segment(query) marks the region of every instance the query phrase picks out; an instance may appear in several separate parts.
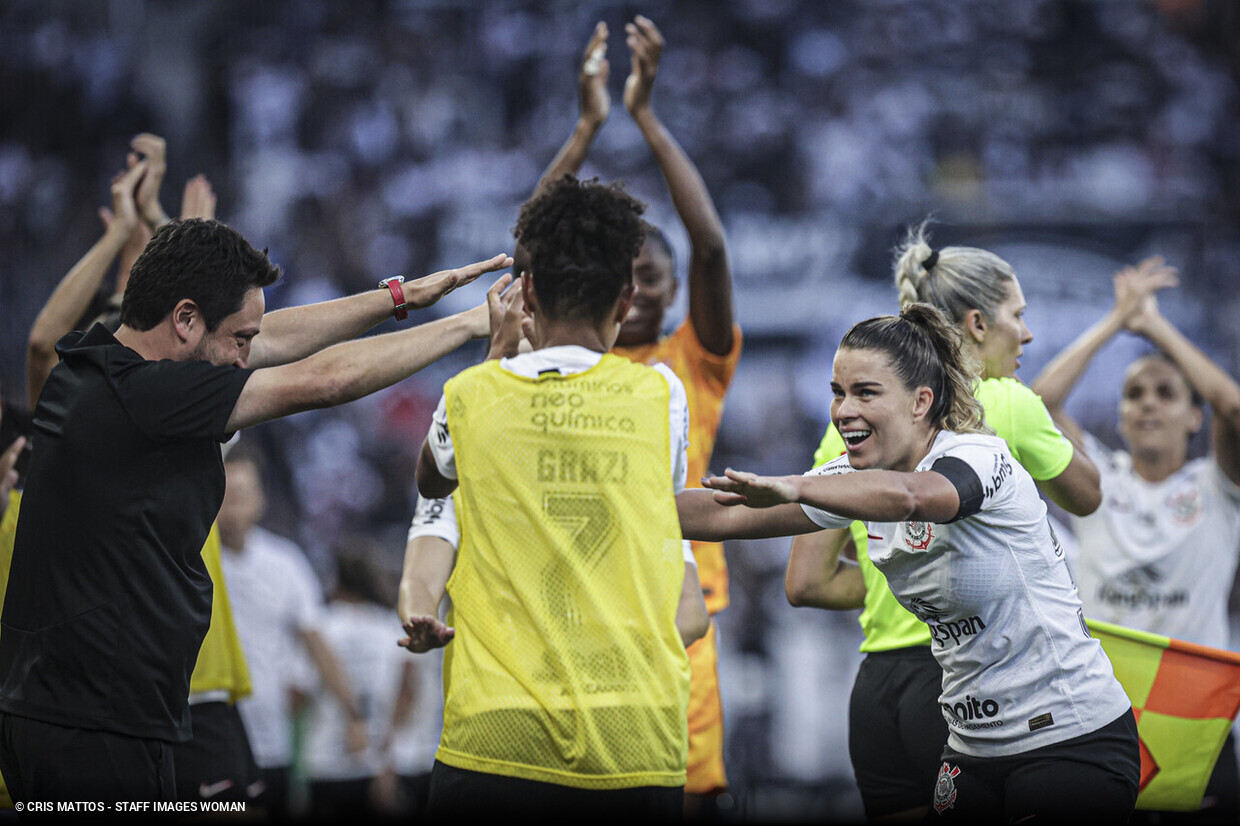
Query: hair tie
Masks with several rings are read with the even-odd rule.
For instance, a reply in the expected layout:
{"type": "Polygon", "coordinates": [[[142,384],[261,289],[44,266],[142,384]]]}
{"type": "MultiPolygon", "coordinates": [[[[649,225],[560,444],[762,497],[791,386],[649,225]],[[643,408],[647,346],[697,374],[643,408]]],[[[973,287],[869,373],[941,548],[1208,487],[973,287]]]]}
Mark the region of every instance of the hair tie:
{"type": "Polygon", "coordinates": [[[939,253],[937,250],[933,250],[921,263],[924,270],[928,273],[937,263],[939,257],[939,253]]]}

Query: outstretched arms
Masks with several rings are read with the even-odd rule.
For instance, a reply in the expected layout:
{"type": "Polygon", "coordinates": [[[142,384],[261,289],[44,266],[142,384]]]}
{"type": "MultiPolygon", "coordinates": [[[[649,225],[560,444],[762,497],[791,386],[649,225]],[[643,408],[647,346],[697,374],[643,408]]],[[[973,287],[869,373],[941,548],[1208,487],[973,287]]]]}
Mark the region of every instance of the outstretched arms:
{"type": "MultiPolygon", "coordinates": [[[[232,431],[303,410],[337,405],[362,397],[404,379],[473,338],[485,337],[489,332],[488,306],[483,304],[468,311],[399,332],[340,343],[298,361],[271,368],[255,370],[242,389],[228,422],[227,429],[232,431]]],[[[512,258],[502,254],[453,271],[453,285],[471,281],[483,274],[511,266],[512,258]]],[[[350,301],[343,298],[332,304],[350,301]]]]}
{"type": "MultiPolygon", "coordinates": [[[[263,316],[261,335],[254,338],[248,365],[255,368],[271,367],[288,364],[307,357],[333,345],[353,339],[392,316],[395,301],[387,288],[376,289],[333,300],[275,310],[263,316]]],[[[406,306],[412,310],[428,308],[450,292],[471,282],[483,273],[511,265],[511,258],[508,263],[486,269],[478,269],[484,262],[460,268],[441,271],[400,285],[406,306]]],[[[491,259],[492,264],[505,256],[501,255],[491,259]]]]}
{"type": "Polygon", "coordinates": [[[734,315],[732,303],[732,283],[722,223],[697,168],[654,113],[650,101],[664,43],[661,33],[649,19],[639,15],[625,26],[631,56],[631,70],[624,87],[624,104],[639,127],[659,166],[678,214],[687,232],[691,247],[689,265],[689,314],[699,339],[708,351],[716,355],[726,355],[733,349],[734,315]]]}
{"type": "Polygon", "coordinates": [[[956,517],[962,504],[954,483],[935,471],[912,473],[884,470],[869,470],[841,475],[768,477],[727,468],[724,476],[702,479],[705,490],[687,490],[676,497],[684,537],[712,541],[792,535],[816,531],[821,527],[807,516],[801,504],[830,512],[839,522],[828,527],[843,527],[853,520],[892,522],[915,520],[944,523],[956,517]]]}

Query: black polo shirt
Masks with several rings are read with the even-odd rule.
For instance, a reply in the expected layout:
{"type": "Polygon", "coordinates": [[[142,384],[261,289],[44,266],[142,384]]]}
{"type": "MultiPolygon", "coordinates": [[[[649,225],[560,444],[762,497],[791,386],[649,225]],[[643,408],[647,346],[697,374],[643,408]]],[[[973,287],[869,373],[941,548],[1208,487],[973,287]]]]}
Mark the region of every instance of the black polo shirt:
{"type": "Polygon", "coordinates": [[[230,413],[251,371],[202,361],[147,361],[97,324],[85,333],[71,332],[56,345],[61,360],[51,372],[32,417],[33,447],[18,523],[0,634],[0,710],[50,723],[174,741],[188,739],[190,728],[187,700],[191,673],[211,616],[212,586],[200,552],[221,504],[225,483],[220,447],[230,413]]]}

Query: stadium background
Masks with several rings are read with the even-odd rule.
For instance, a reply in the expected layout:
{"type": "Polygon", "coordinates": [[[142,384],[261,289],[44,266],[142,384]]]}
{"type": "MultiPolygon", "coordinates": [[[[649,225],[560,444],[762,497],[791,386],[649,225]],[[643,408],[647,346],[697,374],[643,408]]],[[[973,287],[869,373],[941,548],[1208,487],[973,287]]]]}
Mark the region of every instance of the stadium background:
{"type": "MultiPolygon", "coordinates": [[[[619,97],[628,62],[621,26],[637,12],[652,18],[668,40],[653,100],[657,112],[698,165],[726,224],[746,349],[728,400],[714,463],[774,473],[806,468],[828,416],[830,359],[841,334],[851,322],[894,308],[889,252],[908,224],[935,215],[935,246],[961,242],[990,248],[1013,262],[1025,289],[1034,336],[1020,374],[1029,381],[1055,351],[1110,306],[1110,272],[1147,254],[1161,253],[1181,269],[1182,287],[1161,301],[1169,317],[1234,375],[1240,374],[1240,4],[1225,0],[756,0],[673,2],[398,0],[255,2],[251,0],[5,0],[0,10],[0,378],[8,402],[23,398],[25,334],[54,284],[102,232],[95,213],[134,133],[151,130],[169,142],[163,205],[174,214],[185,179],[205,172],[219,197],[218,216],[271,253],[286,277],[267,293],[270,308],[357,292],[392,274],[419,275],[509,249],[515,213],[576,118],[576,63],[595,20],[611,26],[612,110],[583,174],[625,180],[685,260],[686,242],[655,165],[619,97]]],[[[731,780],[748,811],[857,811],[846,748],[846,708],[860,637],[854,614],[790,609],[781,590],[787,541],[731,543],[732,606],[719,617],[731,780]]],[[[300,542],[330,587],[329,547],[339,536],[366,532],[384,548],[394,582],[414,497],[412,466],[444,379],[481,357],[473,345],[387,392],[336,410],[305,414],[252,431],[271,467],[267,526],[300,542]]],[[[1112,439],[1120,370],[1141,346],[1127,338],[1109,346],[1084,378],[1069,408],[1087,427],[1112,439]]],[[[421,317],[462,309],[482,299],[476,284],[421,317]]],[[[682,318],[686,290],[668,319],[682,318]]]]}

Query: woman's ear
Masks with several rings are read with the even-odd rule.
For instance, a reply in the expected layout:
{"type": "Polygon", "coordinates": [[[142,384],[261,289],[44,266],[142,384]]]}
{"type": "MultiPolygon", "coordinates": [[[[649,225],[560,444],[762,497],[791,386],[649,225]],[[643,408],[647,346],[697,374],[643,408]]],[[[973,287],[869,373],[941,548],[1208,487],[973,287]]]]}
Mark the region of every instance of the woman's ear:
{"type": "Polygon", "coordinates": [[[1189,431],[1190,437],[1198,433],[1204,424],[1204,414],[1203,410],[1199,405],[1191,404],[1192,413],[1189,419],[1189,431]]]}
{"type": "Polygon", "coordinates": [[[925,419],[928,415],[935,401],[935,396],[933,390],[927,386],[920,386],[915,392],[914,396],[913,421],[919,421],[925,419]]]}
{"type": "Polygon", "coordinates": [[[975,343],[980,344],[984,341],[986,334],[986,323],[982,313],[979,309],[974,308],[967,311],[963,320],[963,324],[967,334],[975,343]]]}
{"type": "Polygon", "coordinates": [[[521,271],[520,276],[522,294],[526,313],[531,316],[536,315],[538,302],[532,276],[529,271],[521,271]]]}
{"type": "Polygon", "coordinates": [[[627,316],[632,306],[636,291],[636,286],[631,283],[624,286],[617,301],[616,310],[613,320],[617,323],[622,323],[627,316]]]}

